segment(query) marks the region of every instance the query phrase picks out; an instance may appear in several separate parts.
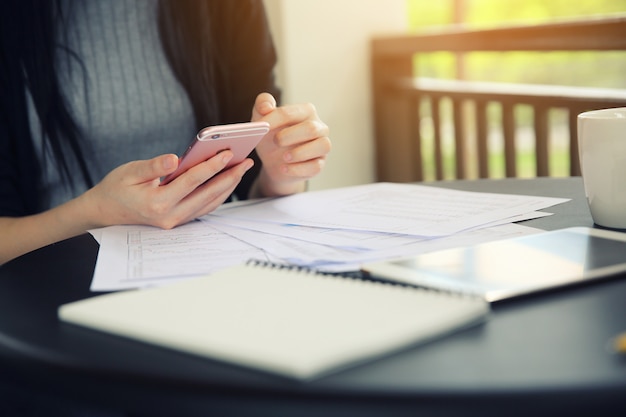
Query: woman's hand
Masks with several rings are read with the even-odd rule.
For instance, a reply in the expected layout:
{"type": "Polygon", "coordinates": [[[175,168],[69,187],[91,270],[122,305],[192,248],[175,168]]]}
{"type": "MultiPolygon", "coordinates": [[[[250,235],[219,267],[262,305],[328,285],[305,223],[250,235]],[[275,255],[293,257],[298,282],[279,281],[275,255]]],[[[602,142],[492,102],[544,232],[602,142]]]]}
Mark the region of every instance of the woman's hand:
{"type": "Polygon", "coordinates": [[[320,173],[324,166],[327,155],[331,149],[328,126],[321,121],[314,106],[310,104],[300,104],[277,107],[274,97],[267,93],[261,93],[256,99],[252,114],[252,121],[267,121],[270,125],[270,132],[256,147],[257,153],[263,164],[260,174],[255,183],[251,192],[251,197],[288,195],[305,190],[306,181],[320,173]]]}
{"type": "Polygon", "coordinates": [[[130,162],[113,170],[98,184],[80,196],[52,209],[35,215],[20,217],[0,217],[0,265],[18,256],[49,244],[84,233],[93,228],[122,224],[143,224],[169,229],[212,211],[225,201],[239,183],[243,175],[254,163],[249,159],[220,173],[233,156],[231,151],[225,151],[190,169],[167,185],[160,186],[160,178],[174,171],[178,165],[177,155],[163,155],[150,160],[130,162]]]}
{"type": "Polygon", "coordinates": [[[93,222],[98,226],[121,224],[146,224],[168,229],[187,222],[214,210],[226,200],[240,182],[242,176],[254,164],[250,158],[220,173],[233,156],[232,151],[224,151],[212,158],[193,167],[167,185],[160,186],[160,178],[174,171],[179,163],[176,155],[163,155],[147,161],[134,161],[121,166],[109,173],[100,183],[80,197],[93,222]]]}

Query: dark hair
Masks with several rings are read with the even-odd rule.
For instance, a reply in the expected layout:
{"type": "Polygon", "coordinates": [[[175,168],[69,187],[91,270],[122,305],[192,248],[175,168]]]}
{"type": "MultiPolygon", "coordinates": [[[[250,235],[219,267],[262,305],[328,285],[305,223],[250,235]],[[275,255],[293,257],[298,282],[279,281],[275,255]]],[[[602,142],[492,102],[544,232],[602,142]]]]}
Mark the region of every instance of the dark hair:
{"type": "Polygon", "coordinates": [[[198,128],[218,123],[220,119],[220,107],[218,103],[216,91],[217,80],[222,79],[228,75],[220,58],[225,52],[219,50],[219,43],[215,41],[220,34],[217,19],[208,19],[207,16],[222,16],[220,8],[231,1],[161,0],[159,6],[159,31],[165,52],[173,71],[183,85],[191,101],[198,128]]]}
{"type": "MultiPolygon", "coordinates": [[[[74,53],[63,47],[63,23],[72,0],[1,0],[0,5],[0,178],[0,190],[20,199],[18,203],[0,202],[0,212],[15,215],[35,213],[41,210],[41,168],[36,160],[28,121],[26,87],[30,90],[36,111],[41,122],[42,136],[58,165],[61,175],[69,184],[73,184],[69,161],[75,159],[88,186],[93,186],[96,179],[90,178],[83,156],[79,130],[73,119],[63,95],[55,65],[56,53],[60,50],[79,60],[74,53]],[[69,148],[72,152],[67,156],[63,151],[69,148]]],[[[273,77],[276,56],[261,0],[158,0],[158,24],[162,46],[175,75],[184,87],[192,105],[198,130],[208,125],[240,122],[249,120],[251,107],[257,94],[266,90],[280,100],[280,91],[276,88],[273,77]]],[[[255,165],[244,177],[235,191],[240,198],[244,198],[261,165],[254,152],[255,165]]]]}
{"type": "MultiPolygon", "coordinates": [[[[78,129],[70,113],[59,84],[55,61],[56,48],[65,48],[63,44],[56,44],[67,10],[63,10],[63,5],[70,4],[61,0],[9,0],[6,5],[12,11],[10,19],[3,19],[2,23],[8,56],[2,56],[2,65],[13,62],[11,77],[17,77],[21,82],[9,82],[5,84],[29,88],[37,115],[41,122],[42,136],[49,146],[62,174],[71,184],[72,180],[69,169],[68,156],[64,154],[62,143],[68,145],[74,155],[83,176],[89,187],[94,185],[83,159],[78,129]],[[19,27],[27,22],[28,30],[19,27]]],[[[218,19],[207,19],[208,16],[220,15],[219,8],[230,2],[185,0],[160,0],[159,5],[159,30],[164,50],[174,72],[185,88],[192,104],[197,125],[202,126],[218,123],[220,115],[215,85],[218,78],[227,74],[219,65],[222,61],[216,58],[221,54],[215,41],[217,33],[212,24],[218,19]]],[[[70,50],[65,51],[79,60],[70,50]]]]}
{"type": "MultiPolygon", "coordinates": [[[[3,50],[8,56],[1,56],[2,63],[7,63],[8,71],[3,67],[3,74],[7,73],[9,80],[1,85],[9,85],[13,88],[29,87],[35,109],[41,124],[42,135],[50,146],[54,157],[67,179],[71,182],[72,178],[69,174],[68,162],[62,147],[62,141],[66,142],[77,157],[81,172],[89,186],[93,185],[83,158],[76,125],[71,116],[59,85],[55,63],[57,19],[62,19],[63,12],[59,1],[13,0],[6,4],[13,13],[2,13],[5,17],[2,21],[4,46],[3,50]],[[27,24],[28,31],[19,26],[27,24]]],[[[16,92],[20,96],[26,92],[16,92]]]]}
{"type": "Polygon", "coordinates": [[[220,123],[233,123],[249,120],[251,108],[256,94],[266,90],[280,100],[280,92],[274,84],[273,71],[276,60],[276,55],[268,28],[262,0],[160,0],[159,15],[159,25],[161,40],[170,64],[176,76],[185,88],[193,106],[198,128],[220,123]]]}

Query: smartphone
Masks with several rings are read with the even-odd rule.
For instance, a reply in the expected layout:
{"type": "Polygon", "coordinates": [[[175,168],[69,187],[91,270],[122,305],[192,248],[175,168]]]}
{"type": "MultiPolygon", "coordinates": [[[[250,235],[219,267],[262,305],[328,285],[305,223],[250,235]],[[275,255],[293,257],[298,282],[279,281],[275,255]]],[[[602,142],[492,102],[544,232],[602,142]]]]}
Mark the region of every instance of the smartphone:
{"type": "Polygon", "coordinates": [[[585,227],[572,227],[558,230],[484,243],[476,245],[421,254],[406,258],[371,263],[363,266],[363,271],[374,278],[456,292],[472,293],[483,296],[489,303],[541,291],[595,280],[626,273],[626,233],[585,227]]]}
{"type": "Polygon", "coordinates": [[[200,131],[179,160],[179,166],[175,171],[162,179],[161,185],[167,184],[192,167],[211,158],[220,152],[225,150],[229,150],[233,152],[234,156],[225,168],[226,169],[243,161],[252,152],[255,147],[269,131],[269,124],[266,122],[248,122],[241,123],[206,127],[200,131]]]}

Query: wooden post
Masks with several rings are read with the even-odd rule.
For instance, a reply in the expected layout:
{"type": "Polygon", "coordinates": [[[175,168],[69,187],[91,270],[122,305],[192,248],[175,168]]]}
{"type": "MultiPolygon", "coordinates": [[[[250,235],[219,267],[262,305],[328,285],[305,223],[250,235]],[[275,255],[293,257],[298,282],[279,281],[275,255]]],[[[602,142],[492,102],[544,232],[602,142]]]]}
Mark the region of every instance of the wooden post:
{"type": "Polygon", "coordinates": [[[416,173],[415,149],[415,144],[412,137],[411,119],[418,116],[410,113],[412,108],[410,95],[395,92],[391,83],[399,79],[405,79],[412,76],[412,63],[410,57],[391,58],[379,57],[373,52],[372,57],[373,96],[374,110],[376,166],[377,170],[376,177],[378,181],[404,182],[413,181],[418,177],[416,173]]]}

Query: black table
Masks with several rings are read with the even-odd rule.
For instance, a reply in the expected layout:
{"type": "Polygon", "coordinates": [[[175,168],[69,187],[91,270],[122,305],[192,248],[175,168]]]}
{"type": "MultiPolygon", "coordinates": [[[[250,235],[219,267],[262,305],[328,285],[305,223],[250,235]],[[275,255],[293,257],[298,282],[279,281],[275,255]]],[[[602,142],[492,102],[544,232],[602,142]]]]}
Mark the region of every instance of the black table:
{"type": "MultiPolygon", "coordinates": [[[[478,416],[597,415],[626,415],[626,357],[615,354],[606,347],[610,338],[626,329],[626,280],[623,275],[591,284],[516,299],[494,305],[492,318],[485,324],[397,354],[308,383],[300,383],[214,361],[207,360],[60,323],[56,315],[58,305],[95,295],[88,290],[99,245],[88,235],[66,240],[26,255],[0,267],[0,378],[36,392],[92,405],[155,416],[213,415],[334,416],[474,415],[478,416]]],[[[517,179],[438,182],[431,185],[468,190],[539,195],[573,198],[570,202],[548,209],[556,215],[523,223],[545,229],[593,225],[584,196],[581,178],[543,178],[528,180],[517,179]]]]}

